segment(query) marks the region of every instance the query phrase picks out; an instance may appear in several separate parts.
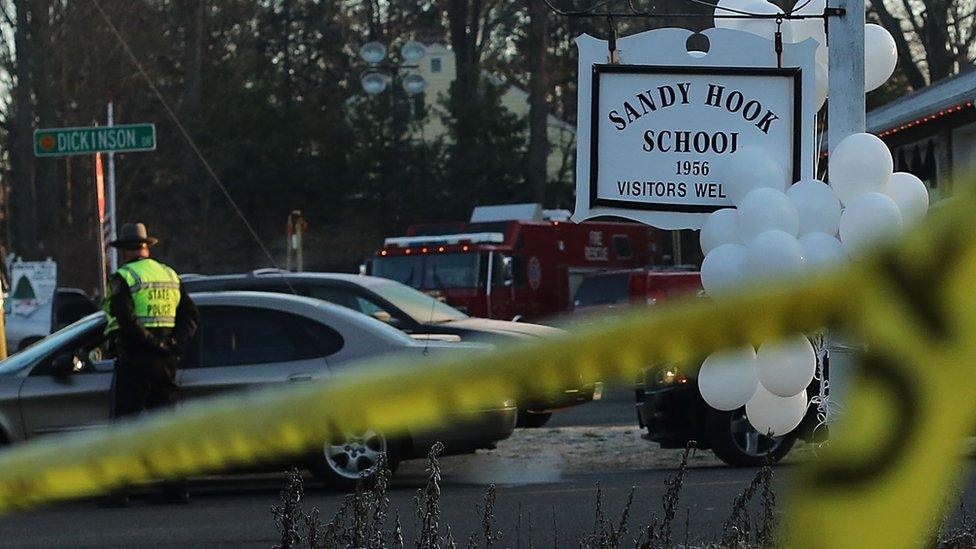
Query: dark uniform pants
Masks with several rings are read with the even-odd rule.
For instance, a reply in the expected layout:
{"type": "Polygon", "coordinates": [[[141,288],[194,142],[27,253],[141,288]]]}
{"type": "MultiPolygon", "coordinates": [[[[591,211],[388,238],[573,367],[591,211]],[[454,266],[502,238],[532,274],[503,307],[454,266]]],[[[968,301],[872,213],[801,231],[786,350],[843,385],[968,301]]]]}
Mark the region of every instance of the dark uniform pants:
{"type": "MultiPolygon", "coordinates": [[[[144,411],[176,406],[179,399],[179,393],[175,378],[178,361],[176,357],[148,350],[135,352],[119,347],[112,387],[111,396],[112,418],[119,418],[137,415],[144,411]]],[[[178,479],[164,483],[162,487],[165,497],[185,497],[187,490],[187,483],[185,479],[178,479]]],[[[126,491],[117,492],[116,497],[126,495],[126,491]]]]}
{"type": "Polygon", "coordinates": [[[138,352],[128,352],[120,351],[116,364],[112,395],[112,415],[116,418],[138,414],[146,410],[175,406],[179,399],[179,392],[175,380],[177,361],[175,357],[156,354],[152,351],[138,352]]]}

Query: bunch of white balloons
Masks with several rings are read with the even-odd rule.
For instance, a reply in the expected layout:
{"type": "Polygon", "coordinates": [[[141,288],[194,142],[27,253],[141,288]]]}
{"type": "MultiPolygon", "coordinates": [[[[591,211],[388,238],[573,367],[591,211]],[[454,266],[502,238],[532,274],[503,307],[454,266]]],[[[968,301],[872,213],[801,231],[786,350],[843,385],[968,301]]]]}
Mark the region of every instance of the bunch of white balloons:
{"type": "MultiPolygon", "coordinates": [[[[924,217],[929,205],[928,190],[922,181],[910,173],[893,172],[893,161],[887,146],[874,135],[863,133],[849,136],[839,143],[829,161],[829,185],[814,179],[801,180],[784,189],[785,171],[759,148],[744,148],[732,159],[728,193],[736,207],[719,210],[709,215],[700,233],[700,244],[705,256],[701,270],[702,287],[714,298],[721,299],[743,286],[768,279],[796,276],[857,258],[880,243],[892,238],[924,217]]],[[[797,426],[806,408],[806,388],[812,378],[817,363],[812,347],[804,336],[798,336],[787,341],[764,344],[757,353],[750,349],[710,356],[699,373],[699,386],[706,403],[719,410],[732,410],[745,405],[750,422],[762,433],[784,434],[797,426]]]]}
{"type": "MultiPolygon", "coordinates": [[[[705,257],[701,270],[702,285],[711,296],[719,299],[748,282],[794,276],[856,258],[876,244],[894,236],[923,217],[930,203],[926,186],[911,173],[893,173],[892,155],[882,141],[873,135],[864,133],[850,136],[837,145],[829,161],[829,185],[815,179],[804,179],[784,189],[787,171],[761,149],[747,146],[730,158],[726,177],[727,194],[735,206],[712,213],[701,230],[700,241],[705,257]]],[[[715,409],[729,411],[745,406],[748,421],[761,433],[780,436],[796,428],[805,415],[808,401],[806,391],[816,372],[817,356],[808,338],[798,335],[780,341],[763,343],[756,352],[752,347],[710,355],[699,370],[698,385],[704,400],[715,409]]],[[[865,93],[878,88],[891,77],[898,59],[895,40],[882,26],[865,25],[865,93]]],[[[823,19],[783,20],[779,27],[784,43],[799,43],[811,38],[819,44],[816,54],[816,106],[819,111],[827,97],[828,55],[823,19]]],[[[714,15],[747,14],[783,14],[780,8],[765,0],[718,0],[714,15]]],[[[773,40],[778,25],[774,19],[715,19],[717,27],[741,30],[773,40]]],[[[795,14],[820,16],[825,8],[825,0],[797,0],[795,14]]]]}
{"type": "MultiPolygon", "coordinates": [[[[866,24],[865,29],[865,93],[882,86],[892,75],[897,63],[897,48],[893,37],[887,30],[877,24],[866,24]]],[[[811,38],[819,44],[816,55],[817,70],[816,79],[816,105],[818,110],[822,107],[827,97],[828,55],[826,35],[822,19],[783,20],[780,29],[784,43],[799,43],[811,38]]],[[[775,15],[785,13],[779,7],[765,0],[719,0],[715,9],[715,16],[734,15],[742,13],[775,15]]],[[[773,40],[776,30],[776,21],[771,19],[715,19],[715,27],[742,30],[773,40]]],[[[797,0],[795,15],[822,15],[826,5],[825,0],[797,0]]]]}
{"type": "Polygon", "coordinates": [[[718,410],[729,411],[745,406],[748,420],[761,433],[777,436],[785,434],[796,428],[804,417],[808,403],[806,389],[812,380],[816,370],[817,359],[811,343],[803,336],[797,336],[778,342],[762,344],[757,353],[751,346],[738,350],[716,353],[708,357],[701,366],[698,379],[699,389],[705,401],[718,410]]]}

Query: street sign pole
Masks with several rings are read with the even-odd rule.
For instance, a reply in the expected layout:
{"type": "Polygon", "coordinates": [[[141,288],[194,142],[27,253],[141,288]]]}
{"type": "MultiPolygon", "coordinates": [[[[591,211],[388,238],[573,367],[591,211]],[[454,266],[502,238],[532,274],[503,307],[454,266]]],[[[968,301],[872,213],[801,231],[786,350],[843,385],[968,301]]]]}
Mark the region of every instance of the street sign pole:
{"type": "MultiPolygon", "coordinates": [[[[117,238],[116,193],[115,175],[114,152],[107,152],[107,158],[108,162],[107,169],[106,194],[107,218],[109,238],[107,242],[112,242],[117,238]]],[[[118,269],[118,256],[116,248],[112,247],[108,252],[109,256],[109,269],[112,274],[118,269]]],[[[111,100],[107,106],[107,126],[114,126],[114,104],[111,100]]]]}
{"type": "MultiPolygon", "coordinates": [[[[828,7],[845,9],[844,15],[828,17],[829,66],[828,79],[828,150],[831,155],[840,142],[849,135],[865,132],[864,44],[865,6],[863,0],[828,0],[828,7]]],[[[829,376],[829,397],[827,401],[827,420],[830,425],[838,419],[844,407],[844,396],[852,379],[852,362],[844,357],[850,352],[834,353],[835,360],[830,361],[829,376]]],[[[828,341],[829,348],[840,350],[842,346],[838,346],[837,334],[832,334],[828,341]]]]}
{"type": "Polygon", "coordinates": [[[150,123],[114,125],[114,104],[110,101],[107,106],[107,125],[103,126],[35,129],[33,138],[35,156],[39,158],[68,156],[73,155],[95,155],[99,182],[99,244],[102,251],[98,254],[102,259],[102,272],[106,270],[105,263],[114,272],[118,267],[117,252],[113,249],[109,252],[105,251],[105,243],[113,241],[117,238],[117,211],[114,157],[114,152],[131,152],[154,151],[156,147],[156,128],[150,123]],[[107,181],[102,180],[101,162],[97,155],[107,152],[108,166],[107,181]]]}

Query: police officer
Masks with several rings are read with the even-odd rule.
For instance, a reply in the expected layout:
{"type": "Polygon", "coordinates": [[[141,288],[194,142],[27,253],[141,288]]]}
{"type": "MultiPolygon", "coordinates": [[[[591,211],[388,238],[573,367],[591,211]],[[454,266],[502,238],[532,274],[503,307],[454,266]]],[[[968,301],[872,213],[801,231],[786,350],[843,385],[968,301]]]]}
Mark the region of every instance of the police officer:
{"type": "MultiPolygon", "coordinates": [[[[116,418],[138,414],[146,410],[174,406],[178,400],[178,388],[175,382],[177,364],[182,350],[193,337],[197,327],[198,312],[194,303],[184,290],[177,274],[169,267],[150,258],[149,248],[159,241],[149,236],[143,223],[123,224],[118,238],[110,244],[119,250],[121,266],[109,279],[110,295],[105,299],[104,307],[108,320],[106,331],[116,350],[115,374],[112,393],[112,415],[116,418]]],[[[170,502],[186,502],[189,498],[185,483],[167,484],[164,495],[170,502]]],[[[126,496],[119,495],[115,503],[123,505],[128,503],[126,496]]]]}

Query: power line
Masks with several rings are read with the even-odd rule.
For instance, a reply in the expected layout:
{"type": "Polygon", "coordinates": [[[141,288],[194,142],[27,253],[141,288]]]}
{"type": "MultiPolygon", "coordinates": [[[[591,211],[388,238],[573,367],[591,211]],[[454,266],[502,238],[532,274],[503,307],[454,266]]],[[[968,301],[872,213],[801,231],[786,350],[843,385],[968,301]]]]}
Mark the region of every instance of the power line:
{"type": "Polygon", "coordinates": [[[610,0],[605,0],[582,10],[564,10],[556,7],[551,0],[544,0],[548,7],[558,15],[573,18],[597,17],[616,18],[700,18],[727,19],[750,19],[789,20],[822,19],[828,16],[841,15],[836,8],[829,8],[822,14],[801,14],[795,13],[813,0],[805,0],[801,6],[784,13],[771,14],[763,13],[756,13],[722,6],[703,0],[685,0],[691,3],[707,6],[730,14],[681,13],[641,11],[634,5],[633,0],[627,0],[627,11],[613,11],[610,0]]]}
{"type": "Polygon", "coordinates": [[[218,187],[234,211],[268,259],[275,268],[280,269],[280,267],[247,218],[202,152],[167,100],[163,96],[153,80],[137,58],[127,42],[100,4],[99,0],[91,0],[94,5],[127,54],[130,60],[147,83],[183,136],[213,181],[218,187]]]}

